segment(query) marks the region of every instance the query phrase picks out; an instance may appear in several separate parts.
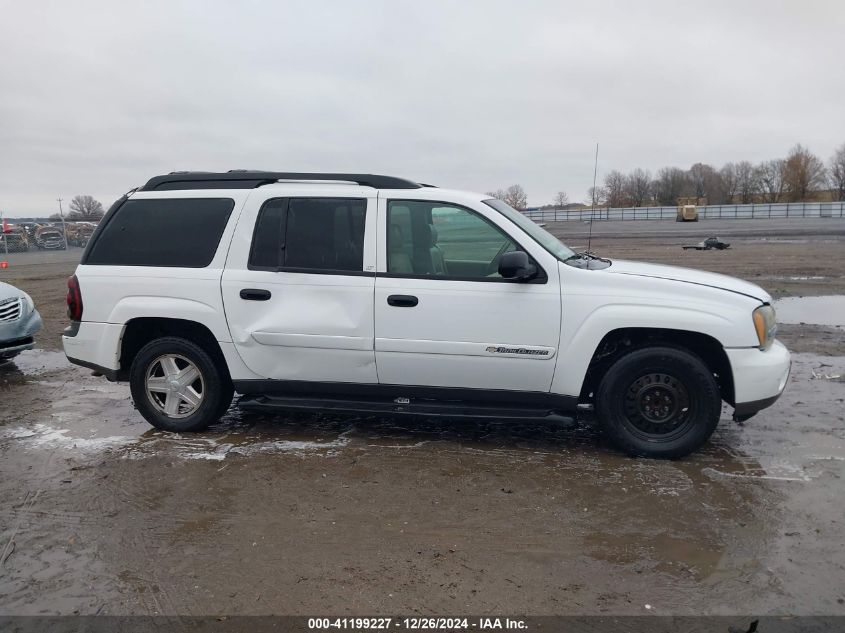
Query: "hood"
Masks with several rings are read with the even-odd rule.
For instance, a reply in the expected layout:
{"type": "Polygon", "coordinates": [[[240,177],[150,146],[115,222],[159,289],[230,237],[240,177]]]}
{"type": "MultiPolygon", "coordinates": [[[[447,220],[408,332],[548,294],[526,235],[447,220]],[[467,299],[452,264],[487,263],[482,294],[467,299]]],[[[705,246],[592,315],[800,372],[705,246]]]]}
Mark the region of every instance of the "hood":
{"type": "Polygon", "coordinates": [[[720,289],[751,297],[765,303],[771,302],[772,298],[767,292],[755,284],[730,276],[698,270],[672,266],[614,259],[610,267],[601,271],[606,273],[630,275],[663,279],[711,287],[720,289]]]}
{"type": "Polygon", "coordinates": [[[2,300],[11,297],[21,297],[27,294],[23,292],[23,291],[11,285],[4,282],[0,281],[0,300],[2,300]]]}

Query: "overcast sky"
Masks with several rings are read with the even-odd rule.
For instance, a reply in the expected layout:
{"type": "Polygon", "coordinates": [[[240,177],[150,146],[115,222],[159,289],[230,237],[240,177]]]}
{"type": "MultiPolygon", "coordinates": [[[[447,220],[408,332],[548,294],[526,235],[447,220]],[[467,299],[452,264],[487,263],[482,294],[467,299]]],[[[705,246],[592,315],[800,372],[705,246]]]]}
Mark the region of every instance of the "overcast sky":
{"type": "Polygon", "coordinates": [[[826,160],[845,139],[845,4],[842,0],[646,2],[436,2],[431,0],[371,2],[111,2],[0,0],[0,209],[10,217],[56,212],[56,198],[89,193],[108,206],[116,197],[154,175],[182,169],[219,170],[237,168],[385,173],[448,187],[484,191],[522,183],[531,205],[547,204],[561,188],[575,200],[584,199],[592,180],[594,144],[600,142],[599,172],[659,167],[776,158],[800,141],[826,160]]]}

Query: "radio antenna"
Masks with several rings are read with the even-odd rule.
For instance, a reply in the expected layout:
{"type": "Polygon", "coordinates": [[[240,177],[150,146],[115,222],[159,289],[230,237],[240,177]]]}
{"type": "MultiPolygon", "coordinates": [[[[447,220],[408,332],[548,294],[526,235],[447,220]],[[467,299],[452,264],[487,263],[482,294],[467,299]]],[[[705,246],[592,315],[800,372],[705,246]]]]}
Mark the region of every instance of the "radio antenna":
{"type": "Polygon", "coordinates": [[[594,175],[592,191],[592,202],[590,218],[588,242],[586,253],[591,253],[591,242],[592,230],[596,201],[596,189],[597,167],[597,162],[599,145],[597,142],[596,147],[594,166],[594,175]]]}

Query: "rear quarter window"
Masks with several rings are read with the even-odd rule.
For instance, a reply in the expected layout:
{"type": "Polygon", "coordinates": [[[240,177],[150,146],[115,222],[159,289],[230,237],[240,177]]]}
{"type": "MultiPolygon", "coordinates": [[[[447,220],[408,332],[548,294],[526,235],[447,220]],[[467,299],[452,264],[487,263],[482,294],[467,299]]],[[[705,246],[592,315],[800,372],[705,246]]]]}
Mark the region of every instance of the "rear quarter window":
{"type": "Polygon", "coordinates": [[[196,199],[154,199],[128,200],[111,216],[87,254],[83,264],[94,265],[160,266],[200,268],[208,266],[213,258],[233,208],[234,200],[227,198],[200,198],[196,199]]]}

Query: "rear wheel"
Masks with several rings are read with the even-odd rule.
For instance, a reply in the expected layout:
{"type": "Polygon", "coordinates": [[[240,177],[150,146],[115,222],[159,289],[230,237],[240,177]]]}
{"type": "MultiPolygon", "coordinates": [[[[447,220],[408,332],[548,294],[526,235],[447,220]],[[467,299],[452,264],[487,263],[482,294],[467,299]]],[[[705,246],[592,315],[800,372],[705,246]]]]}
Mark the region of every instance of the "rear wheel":
{"type": "Polygon", "coordinates": [[[617,447],[631,455],[665,458],[683,457],[694,451],[707,441],[717,426],[721,410],[721,395],[713,374],[697,356],[683,350],[665,347],[652,347],[638,350],[625,355],[612,365],[600,383],[596,396],[596,412],[604,432],[617,447]]]}
{"type": "Polygon", "coordinates": [[[130,371],[130,388],[136,407],[148,422],[157,428],[170,431],[199,431],[217,421],[225,412],[232,400],[233,388],[224,367],[220,367],[208,352],[192,341],[176,337],[165,337],[151,341],[138,352],[132,363],[130,371]]]}

